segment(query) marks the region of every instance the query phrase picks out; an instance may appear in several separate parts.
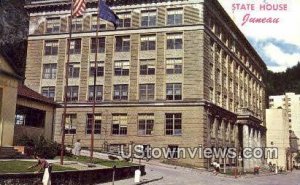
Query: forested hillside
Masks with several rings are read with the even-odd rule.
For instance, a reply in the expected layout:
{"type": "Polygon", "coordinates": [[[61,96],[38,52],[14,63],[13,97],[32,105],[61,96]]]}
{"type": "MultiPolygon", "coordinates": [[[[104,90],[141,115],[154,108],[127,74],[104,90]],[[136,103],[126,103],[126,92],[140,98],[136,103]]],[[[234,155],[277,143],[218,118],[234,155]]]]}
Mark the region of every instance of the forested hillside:
{"type": "Polygon", "coordinates": [[[291,68],[287,69],[287,71],[283,73],[274,73],[270,71],[267,72],[267,74],[265,82],[267,86],[267,93],[270,95],[280,95],[285,93],[286,92],[294,92],[298,94],[300,94],[300,63],[297,64],[297,65],[291,68]]]}
{"type": "Polygon", "coordinates": [[[24,75],[24,71],[26,56],[27,39],[28,31],[28,16],[24,8],[24,0],[0,0],[0,49],[5,52],[11,58],[15,65],[19,70],[19,74],[23,76],[24,75]]]}

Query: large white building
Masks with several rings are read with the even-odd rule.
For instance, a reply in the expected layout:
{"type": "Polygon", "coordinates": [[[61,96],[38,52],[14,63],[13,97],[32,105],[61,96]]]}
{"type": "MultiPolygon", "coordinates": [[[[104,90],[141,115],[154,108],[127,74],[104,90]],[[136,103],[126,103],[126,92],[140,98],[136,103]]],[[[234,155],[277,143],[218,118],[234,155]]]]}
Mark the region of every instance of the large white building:
{"type": "Polygon", "coordinates": [[[300,137],[300,95],[298,95],[294,93],[287,93],[284,95],[274,96],[270,96],[269,98],[269,102],[270,108],[275,108],[282,107],[282,108],[287,110],[288,114],[288,120],[290,124],[290,129],[293,130],[298,138],[300,137]]]}

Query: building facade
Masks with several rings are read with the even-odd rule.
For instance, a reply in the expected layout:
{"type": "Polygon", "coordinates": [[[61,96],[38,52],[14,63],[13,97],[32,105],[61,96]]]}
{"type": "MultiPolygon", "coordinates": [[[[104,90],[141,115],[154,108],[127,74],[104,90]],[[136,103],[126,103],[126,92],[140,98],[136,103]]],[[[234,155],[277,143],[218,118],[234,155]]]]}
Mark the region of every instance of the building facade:
{"type": "MultiPolygon", "coordinates": [[[[265,87],[262,78],[267,68],[256,52],[216,0],[148,1],[106,1],[120,18],[120,25],[115,31],[112,25],[104,21],[100,20],[99,47],[96,52],[97,1],[90,0],[87,4],[87,9],[84,15],[73,20],[72,27],[74,32],[70,44],[70,55],[67,119],[65,130],[67,143],[71,144],[79,138],[85,146],[89,147],[91,130],[93,91],[93,73],[97,62],[97,72],[95,130],[95,143],[96,147],[112,150],[131,143],[147,146],[169,148],[176,151],[178,147],[237,147],[250,147],[265,146],[265,124],[264,120],[265,98],[265,87]],[[99,55],[95,61],[95,52],[99,55]]],[[[30,0],[26,6],[30,16],[30,22],[25,84],[31,88],[54,99],[58,103],[63,103],[65,64],[67,59],[68,25],[70,10],[70,1],[30,0]]],[[[55,140],[60,141],[61,131],[62,108],[57,108],[55,120],[55,140]]],[[[187,163],[202,167],[208,166],[210,160],[186,158],[188,159],[173,159],[183,163],[187,163]]],[[[244,167],[250,169],[260,160],[243,160],[244,167]]],[[[234,160],[226,160],[225,163],[234,163],[234,160]]]]}
{"type": "Polygon", "coordinates": [[[285,95],[271,96],[269,98],[269,104],[270,108],[278,108],[280,107],[284,109],[288,112],[288,120],[290,125],[290,129],[294,131],[295,135],[299,138],[300,138],[300,95],[298,95],[294,93],[285,93],[285,95]]]}
{"type": "Polygon", "coordinates": [[[290,169],[292,163],[291,161],[291,157],[289,152],[290,146],[290,139],[288,115],[286,110],[281,108],[274,108],[270,109],[266,109],[266,117],[267,137],[266,142],[268,147],[273,148],[271,147],[276,147],[278,150],[278,157],[269,156],[271,157],[267,161],[273,164],[275,164],[280,168],[282,167],[285,170],[290,169]]]}

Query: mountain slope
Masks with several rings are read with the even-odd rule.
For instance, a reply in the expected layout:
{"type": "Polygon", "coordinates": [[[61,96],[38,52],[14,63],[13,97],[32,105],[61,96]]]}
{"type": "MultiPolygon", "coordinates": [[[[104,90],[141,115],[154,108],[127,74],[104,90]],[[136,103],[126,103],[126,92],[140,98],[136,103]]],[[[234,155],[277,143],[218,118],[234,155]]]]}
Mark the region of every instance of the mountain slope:
{"type": "Polygon", "coordinates": [[[7,53],[7,55],[11,58],[15,65],[19,70],[20,75],[24,76],[24,73],[26,57],[27,38],[28,32],[28,20],[29,18],[24,7],[25,0],[0,0],[0,49],[7,53]]]}
{"type": "Polygon", "coordinates": [[[267,88],[267,94],[270,95],[281,95],[285,93],[286,92],[295,92],[296,94],[300,94],[300,61],[297,65],[291,68],[287,69],[287,71],[283,73],[276,73],[269,71],[267,72],[266,81],[265,81],[267,88]]]}

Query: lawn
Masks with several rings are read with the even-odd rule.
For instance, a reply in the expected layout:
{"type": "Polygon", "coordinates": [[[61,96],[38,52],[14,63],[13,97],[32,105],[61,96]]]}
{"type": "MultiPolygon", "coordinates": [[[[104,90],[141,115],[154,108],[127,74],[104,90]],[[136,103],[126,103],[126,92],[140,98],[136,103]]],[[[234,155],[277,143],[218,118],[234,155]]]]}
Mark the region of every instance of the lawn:
{"type": "MultiPolygon", "coordinates": [[[[120,167],[131,166],[138,165],[136,164],[122,160],[107,160],[95,158],[94,157],[92,163],[102,165],[102,166],[113,167],[115,165],[117,166],[115,167],[120,167]]],[[[80,156],[77,160],[73,155],[72,157],[68,156],[65,156],[64,159],[66,161],[77,161],[83,163],[90,163],[90,157],[80,156]]],[[[60,157],[55,158],[57,159],[60,157]]]]}
{"type": "MultiPolygon", "coordinates": [[[[36,167],[31,169],[26,169],[29,167],[37,163],[35,162],[23,161],[13,160],[11,161],[1,161],[0,164],[0,173],[19,173],[30,172],[34,172],[38,170],[40,168],[36,167]]],[[[72,170],[76,170],[76,169],[68,167],[65,167],[57,165],[53,165],[53,171],[61,171],[72,170]]]]}

